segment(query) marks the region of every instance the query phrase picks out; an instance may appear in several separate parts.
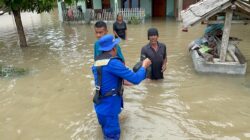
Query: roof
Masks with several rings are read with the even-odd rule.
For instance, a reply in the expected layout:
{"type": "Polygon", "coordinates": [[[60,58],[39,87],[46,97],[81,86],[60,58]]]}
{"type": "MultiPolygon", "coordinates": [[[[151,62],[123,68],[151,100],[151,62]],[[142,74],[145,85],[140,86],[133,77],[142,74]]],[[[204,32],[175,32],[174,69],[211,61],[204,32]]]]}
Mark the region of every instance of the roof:
{"type": "MultiPolygon", "coordinates": [[[[181,14],[183,25],[183,27],[186,28],[195,24],[216,14],[223,11],[232,5],[232,0],[204,0],[189,6],[191,7],[187,8],[189,9],[183,10],[182,9],[181,14]]],[[[245,14],[249,15],[250,13],[250,5],[247,3],[241,0],[233,0],[235,1],[234,3],[239,10],[240,8],[240,11],[244,11],[245,14]]]]}

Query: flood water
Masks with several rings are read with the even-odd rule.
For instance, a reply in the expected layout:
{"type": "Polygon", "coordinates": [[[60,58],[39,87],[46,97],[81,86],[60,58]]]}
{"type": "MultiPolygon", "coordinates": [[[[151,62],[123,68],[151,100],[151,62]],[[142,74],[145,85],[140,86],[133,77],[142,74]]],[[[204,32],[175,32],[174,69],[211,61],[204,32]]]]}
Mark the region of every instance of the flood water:
{"type": "MultiPolygon", "coordinates": [[[[62,24],[58,21],[57,12],[55,11],[48,14],[39,14],[23,13],[23,22],[29,47],[21,49],[18,46],[17,36],[13,18],[8,15],[0,16],[0,63],[29,69],[29,73],[22,76],[0,78],[0,140],[101,140],[102,134],[93,109],[92,94],[94,88],[91,67],[93,63],[93,44],[95,40],[93,25],[62,24]]],[[[172,19],[152,19],[141,25],[128,25],[128,41],[121,42],[122,51],[125,57],[127,66],[132,67],[139,58],[141,47],[147,43],[147,28],[156,26],[159,30],[159,41],[167,44],[168,52],[168,68],[164,75],[165,79],[161,81],[143,81],[139,86],[126,87],[124,95],[125,101],[125,107],[120,116],[121,128],[121,140],[210,140],[238,140],[250,139],[250,68],[245,76],[237,76],[213,74],[200,74],[194,71],[192,61],[187,49],[188,43],[202,35],[205,27],[204,25],[197,25],[189,29],[187,33],[181,32],[181,24],[172,19]]],[[[249,63],[250,57],[250,25],[233,25],[231,35],[243,39],[239,47],[249,63]]],[[[112,25],[108,24],[110,34],[112,25]]]]}

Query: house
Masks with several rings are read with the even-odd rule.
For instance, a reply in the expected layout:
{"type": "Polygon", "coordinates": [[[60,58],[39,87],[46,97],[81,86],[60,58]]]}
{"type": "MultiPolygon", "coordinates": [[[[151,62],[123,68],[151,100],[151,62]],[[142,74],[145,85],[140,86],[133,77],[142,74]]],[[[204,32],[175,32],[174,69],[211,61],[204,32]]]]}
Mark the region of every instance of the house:
{"type": "Polygon", "coordinates": [[[193,4],[199,1],[200,0],[87,0],[85,4],[86,6],[86,8],[97,9],[106,9],[110,8],[114,9],[115,8],[115,4],[117,4],[118,8],[144,8],[146,12],[146,16],[157,17],[163,17],[167,16],[172,17],[178,17],[178,14],[180,11],[189,7],[189,5],[193,4]]]}
{"type": "MultiPolygon", "coordinates": [[[[87,9],[110,9],[114,10],[117,8],[141,8],[145,9],[145,16],[148,17],[173,17],[177,19],[178,20],[180,20],[180,11],[189,7],[189,5],[193,4],[199,1],[200,0],[85,0],[83,1],[79,1],[78,3],[82,8],[84,13],[87,9]]],[[[60,7],[60,3],[58,6],[60,7]]]]}

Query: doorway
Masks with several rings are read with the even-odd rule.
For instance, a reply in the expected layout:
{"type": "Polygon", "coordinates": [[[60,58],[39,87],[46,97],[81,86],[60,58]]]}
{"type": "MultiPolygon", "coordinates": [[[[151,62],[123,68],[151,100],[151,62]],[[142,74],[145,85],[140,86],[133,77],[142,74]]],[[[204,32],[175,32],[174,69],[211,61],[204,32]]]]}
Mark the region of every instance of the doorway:
{"type": "Polygon", "coordinates": [[[124,8],[140,8],[140,0],[121,0],[121,7],[124,8]]]}
{"type": "Polygon", "coordinates": [[[152,0],[152,16],[155,17],[165,17],[166,15],[166,0],[152,0]]]}
{"type": "Polygon", "coordinates": [[[93,9],[93,5],[92,0],[86,0],[86,8],[89,9],[93,9]]]}
{"type": "Polygon", "coordinates": [[[102,9],[110,9],[110,0],[102,0],[102,9]]]}

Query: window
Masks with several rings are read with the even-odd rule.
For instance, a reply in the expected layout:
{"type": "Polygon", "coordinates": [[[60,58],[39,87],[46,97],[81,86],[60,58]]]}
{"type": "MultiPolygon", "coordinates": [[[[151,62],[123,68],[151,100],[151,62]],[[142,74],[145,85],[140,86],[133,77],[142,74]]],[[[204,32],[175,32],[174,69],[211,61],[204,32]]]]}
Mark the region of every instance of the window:
{"type": "Polygon", "coordinates": [[[122,4],[121,2],[122,6],[120,7],[125,8],[140,8],[140,0],[122,0],[122,4]]]}
{"type": "Polygon", "coordinates": [[[93,9],[93,7],[92,0],[86,0],[86,5],[87,9],[93,9]]]}

